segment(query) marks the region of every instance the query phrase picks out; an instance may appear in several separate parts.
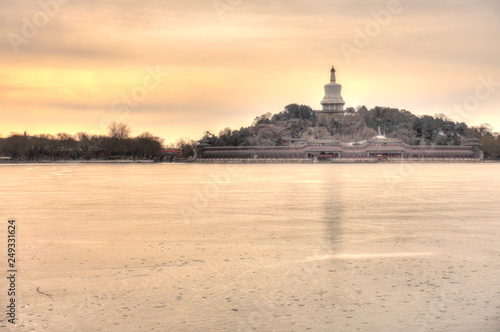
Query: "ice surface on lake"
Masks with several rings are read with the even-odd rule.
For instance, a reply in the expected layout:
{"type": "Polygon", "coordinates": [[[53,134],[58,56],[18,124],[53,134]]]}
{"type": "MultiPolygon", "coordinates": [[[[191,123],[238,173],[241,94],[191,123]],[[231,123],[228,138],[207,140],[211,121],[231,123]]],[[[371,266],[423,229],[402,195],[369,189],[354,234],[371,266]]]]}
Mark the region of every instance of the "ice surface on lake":
{"type": "MultiPolygon", "coordinates": [[[[13,330],[86,331],[361,331],[498,331],[500,327],[500,164],[269,165],[214,165],[176,164],[0,165],[0,216],[5,224],[0,247],[6,248],[6,221],[15,217],[18,227],[18,323],[13,330]]],[[[2,315],[0,327],[11,328],[2,315]]],[[[0,292],[6,291],[6,282],[2,282],[0,292]]]]}

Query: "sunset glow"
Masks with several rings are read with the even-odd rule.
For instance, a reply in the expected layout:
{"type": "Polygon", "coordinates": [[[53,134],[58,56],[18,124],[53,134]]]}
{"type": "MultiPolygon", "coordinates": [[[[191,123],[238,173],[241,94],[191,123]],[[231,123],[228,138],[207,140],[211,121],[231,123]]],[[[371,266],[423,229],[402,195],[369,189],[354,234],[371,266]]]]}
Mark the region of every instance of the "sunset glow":
{"type": "Polygon", "coordinates": [[[489,122],[497,132],[500,128],[499,108],[500,104],[500,44],[495,41],[500,31],[500,4],[494,0],[468,1],[356,1],[263,1],[245,0],[237,2],[198,0],[187,2],[171,1],[80,1],[46,0],[37,2],[23,1],[1,3],[0,33],[4,36],[0,44],[1,110],[0,134],[5,137],[12,132],[27,132],[32,134],[87,131],[96,134],[104,134],[106,120],[129,123],[134,136],[147,130],[171,143],[180,137],[200,138],[206,129],[214,133],[227,126],[234,128],[250,125],[255,116],[268,112],[277,113],[290,103],[306,104],[318,110],[331,65],[335,65],[346,106],[389,106],[408,110],[416,114],[444,113],[454,120],[473,125],[489,122]],[[484,94],[477,105],[468,104],[481,84],[484,94]],[[466,112],[453,111],[455,106],[465,104],[466,112]],[[160,69],[161,75],[154,81],[153,69],[160,69]]]}

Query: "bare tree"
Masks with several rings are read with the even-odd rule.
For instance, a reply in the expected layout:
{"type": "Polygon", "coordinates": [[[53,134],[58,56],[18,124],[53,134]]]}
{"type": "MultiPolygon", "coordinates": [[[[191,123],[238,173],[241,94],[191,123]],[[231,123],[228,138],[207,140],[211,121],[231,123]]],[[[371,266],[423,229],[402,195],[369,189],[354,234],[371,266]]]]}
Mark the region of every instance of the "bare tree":
{"type": "Polygon", "coordinates": [[[130,127],[127,124],[123,123],[117,123],[114,121],[108,125],[108,133],[110,137],[120,139],[128,139],[131,131],[130,127]]]}
{"type": "Polygon", "coordinates": [[[59,133],[56,135],[57,139],[57,149],[66,157],[74,158],[78,155],[76,151],[78,147],[78,143],[72,135],[65,133],[59,133]]]}
{"type": "Polygon", "coordinates": [[[440,114],[435,114],[435,118],[447,122],[447,121],[451,121],[449,117],[446,115],[442,113],[438,113],[440,114]]]}
{"type": "Polygon", "coordinates": [[[182,151],[182,156],[185,157],[190,157],[195,155],[196,151],[197,142],[195,140],[188,138],[180,138],[180,139],[176,141],[175,146],[182,151]]]}
{"type": "Polygon", "coordinates": [[[22,158],[27,155],[28,151],[28,142],[26,137],[20,134],[15,133],[11,133],[11,135],[5,139],[3,148],[5,153],[13,158],[22,158]]]}
{"type": "Polygon", "coordinates": [[[83,153],[85,158],[89,157],[88,156],[88,153],[91,147],[90,136],[90,135],[84,132],[80,132],[76,134],[78,139],[78,147],[83,153]]]}
{"type": "Polygon", "coordinates": [[[148,132],[145,132],[135,138],[136,151],[136,155],[142,157],[151,158],[156,160],[162,148],[163,139],[155,136],[148,132]]]}

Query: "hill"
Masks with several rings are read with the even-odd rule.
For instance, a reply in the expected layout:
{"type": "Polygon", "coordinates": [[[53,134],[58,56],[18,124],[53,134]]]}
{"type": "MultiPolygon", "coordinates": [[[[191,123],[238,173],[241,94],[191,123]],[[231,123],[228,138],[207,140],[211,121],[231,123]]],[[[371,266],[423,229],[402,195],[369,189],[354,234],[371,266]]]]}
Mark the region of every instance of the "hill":
{"type": "Polygon", "coordinates": [[[442,114],[418,116],[406,110],[387,107],[375,107],[369,110],[364,106],[347,108],[344,117],[329,117],[319,114],[306,105],[290,104],[281,112],[276,114],[266,113],[255,118],[251,126],[241,127],[238,131],[227,128],[221,130],[217,136],[209,132],[205,132],[203,137],[211,146],[279,146],[294,140],[322,138],[333,138],[346,142],[359,142],[375,136],[379,130],[388,137],[400,139],[405,143],[412,145],[460,145],[466,138],[478,138],[485,153],[485,158],[500,158],[500,137],[497,133],[493,133],[491,125],[485,124],[478,127],[470,127],[463,122],[454,122],[442,114]]]}

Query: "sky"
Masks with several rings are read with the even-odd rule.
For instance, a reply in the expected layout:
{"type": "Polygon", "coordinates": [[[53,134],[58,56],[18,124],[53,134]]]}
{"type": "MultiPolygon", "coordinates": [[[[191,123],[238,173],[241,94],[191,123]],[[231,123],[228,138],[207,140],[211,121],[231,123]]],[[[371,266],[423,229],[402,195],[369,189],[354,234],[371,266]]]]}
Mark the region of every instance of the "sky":
{"type": "Polygon", "coordinates": [[[148,131],[170,143],[181,137],[201,138],[206,130],[216,134],[225,127],[237,128],[250,125],[255,117],[268,112],[277,113],[290,103],[304,104],[319,110],[331,66],[335,66],[346,106],[385,106],[405,109],[418,115],[443,113],[452,119],[472,125],[491,124],[496,132],[500,130],[500,2],[496,0],[384,0],[341,1],[337,0],[201,0],[180,1],[160,0],[142,1],[136,0],[7,0],[0,3],[0,134],[4,137],[27,130],[29,135],[85,132],[106,135],[109,121],[125,122],[132,128],[132,137],[148,131]]]}

